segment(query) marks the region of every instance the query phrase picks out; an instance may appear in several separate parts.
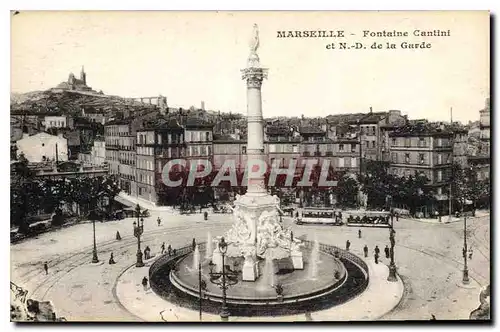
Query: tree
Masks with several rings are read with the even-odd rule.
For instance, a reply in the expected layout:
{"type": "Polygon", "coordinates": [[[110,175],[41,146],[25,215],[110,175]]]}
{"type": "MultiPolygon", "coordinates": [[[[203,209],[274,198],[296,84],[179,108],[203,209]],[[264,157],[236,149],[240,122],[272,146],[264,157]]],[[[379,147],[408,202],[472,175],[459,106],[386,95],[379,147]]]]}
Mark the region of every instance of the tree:
{"type": "Polygon", "coordinates": [[[478,180],[476,171],[473,166],[464,168],[455,162],[452,167],[452,193],[461,210],[465,210],[468,202],[471,201],[473,214],[474,214],[478,202],[489,199],[489,191],[490,187],[489,178],[484,180],[478,180]]]}
{"type": "Polygon", "coordinates": [[[359,183],[351,176],[347,174],[341,176],[338,182],[336,190],[337,200],[342,206],[351,207],[355,206],[357,201],[357,197],[359,190],[359,183]]]}
{"type": "Polygon", "coordinates": [[[35,178],[35,174],[28,166],[28,160],[21,154],[17,163],[13,164],[13,167],[11,171],[11,188],[10,192],[11,210],[11,224],[18,226],[18,232],[25,234],[29,233],[29,227],[28,216],[37,212],[41,206],[42,199],[43,195],[41,183],[35,178]]]}
{"type": "Polygon", "coordinates": [[[410,176],[406,178],[400,178],[400,182],[396,185],[397,191],[396,198],[396,202],[405,204],[408,206],[410,214],[415,214],[418,207],[433,205],[435,201],[434,193],[428,185],[428,181],[427,177],[421,174],[414,176],[410,176]]]}
{"type": "Polygon", "coordinates": [[[102,189],[102,193],[103,197],[107,197],[109,202],[108,207],[108,212],[111,214],[114,201],[115,197],[118,195],[121,190],[118,184],[117,180],[115,176],[107,176],[109,177],[104,177],[102,183],[101,182],[102,189]]]}
{"type": "Polygon", "coordinates": [[[390,164],[388,162],[380,161],[365,160],[365,166],[366,170],[361,179],[362,186],[362,190],[368,197],[367,205],[373,208],[388,208],[386,198],[390,195],[392,199],[395,194],[396,188],[401,181],[388,172],[390,164]]]}
{"type": "Polygon", "coordinates": [[[81,177],[70,180],[70,201],[76,203],[78,206],[80,211],[80,215],[88,216],[90,212],[97,211],[101,203],[103,197],[108,197],[111,201],[118,193],[120,191],[116,183],[113,178],[100,176],[91,178],[81,177]]]}

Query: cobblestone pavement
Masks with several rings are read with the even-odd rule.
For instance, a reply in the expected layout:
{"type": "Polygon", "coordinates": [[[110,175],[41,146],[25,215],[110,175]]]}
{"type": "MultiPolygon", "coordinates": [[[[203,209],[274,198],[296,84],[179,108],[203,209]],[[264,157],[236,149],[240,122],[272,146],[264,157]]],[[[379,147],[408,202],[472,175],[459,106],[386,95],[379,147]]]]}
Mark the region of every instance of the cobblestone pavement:
{"type": "MultiPolygon", "coordinates": [[[[135,262],[136,240],[132,234],[132,218],[120,221],[96,223],[96,235],[99,258],[103,264],[92,265],[92,223],[87,223],[59,230],[11,246],[11,281],[29,290],[29,296],[41,300],[52,300],[58,314],[72,320],[98,321],[103,320],[137,320],[137,318],[122,307],[116,299],[114,292],[115,281],[123,271],[135,262]],[[108,265],[108,259],[112,251],[117,265],[108,265]],[[44,275],[43,261],[48,261],[50,274],[44,275]],[[122,236],[122,241],[115,241],[116,231],[122,236]]],[[[395,257],[398,270],[405,284],[405,296],[399,305],[382,319],[391,320],[414,319],[429,319],[432,313],[439,319],[467,319],[470,312],[479,305],[479,288],[488,284],[490,279],[489,232],[489,216],[468,219],[468,242],[473,246],[474,254],[469,266],[470,285],[466,288],[461,285],[463,262],[462,254],[463,240],[463,223],[439,224],[423,223],[402,219],[395,223],[396,235],[395,257]]],[[[151,218],[146,218],[142,249],[149,245],[153,254],[158,253],[162,242],[175,248],[190,243],[193,237],[200,241],[206,241],[208,231],[213,236],[222,235],[232,222],[230,215],[211,215],[206,223],[201,214],[187,215],[173,215],[159,211],[152,211],[151,218]],[[158,227],[155,220],[160,214],[164,222],[158,227]]],[[[343,246],[349,238],[352,251],[361,256],[363,246],[367,243],[372,257],[374,246],[378,245],[382,252],[386,244],[389,245],[389,230],[381,228],[367,228],[328,226],[313,226],[295,225],[286,217],[284,223],[293,228],[295,236],[317,237],[320,242],[343,246]],[[358,239],[358,229],[362,229],[362,238],[358,239]]],[[[388,264],[388,260],[383,257],[382,262],[388,264]]]]}

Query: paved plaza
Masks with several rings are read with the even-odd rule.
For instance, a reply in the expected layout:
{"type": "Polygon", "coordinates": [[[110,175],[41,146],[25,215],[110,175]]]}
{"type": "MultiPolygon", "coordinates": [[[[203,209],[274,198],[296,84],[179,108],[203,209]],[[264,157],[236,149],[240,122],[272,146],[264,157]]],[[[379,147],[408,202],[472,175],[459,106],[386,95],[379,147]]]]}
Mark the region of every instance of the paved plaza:
{"type": "MultiPolygon", "coordinates": [[[[128,289],[137,288],[143,276],[148,276],[148,266],[138,269],[134,267],[137,242],[133,234],[133,218],[120,221],[96,223],[96,234],[98,253],[101,264],[92,265],[92,223],[85,223],[44,234],[11,246],[11,280],[18,285],[29,290],[29,298],[52,301],[59,316],[65,316],[68,320],[103,321],[134,321],[147,320],[163,311],[167,321],[176,320],[175,313],[170,312],[168,304],[151,292],[134,290],[135,306],[142,306],[135,309],[119,295],[124,285],[116,286],[126,273],[130,276],[128,289]],[[48,261],[49,271],[47,276],[43,269],[43,261],[48,261]],[[112,251],[117,264],[107,264],[112,251]],[[122,241],[115,240],[117,230],[121,233],[122,241]],[[143,300],[155,296],[153,302],[143,300]]],[[[428,223],[402,219],[395,223],[396,237],[395,259],[404,287],[402,299],[391,305],[392,309],[377,313],[350,313],[351,317],[387,320],[429,320],[433,314],[437,319],[468,319],[470,312],[478,307],[480,287],[490,284],[489,227],[489,215],[483,215],[468,220],[468,240],[475,252],[469,263],[470,286],[461,286],[462,270],[463,223],[456,222],[448,224],[428,223]]],[[[200,242],[206,241],[208,231],[212,236],[223,235],[233,222],[230,214],[211,214],[208,221],[203,221],[202,214],[184,215],[173,215],[165,211],[151,211],[151,217],[145,219],[142,249],[149,245],[153,255],[158,255],[162,243],[177,248],[191,243],[193,236],[200,242]],[[164,222],[158,227],[156,220],[159,215],[164,222]]],[[[371,272],[380,274],[388,261],[383,254],[384,247],[389,244],[389,230],[382,228],[362,228],[342,226],[299,226],[292,224],[291,219],[284,217],[284,223],[292,228],[296,237],[318,238],[319,242],[344,247],[347,239],[351,242],[351,251],[362,258],[365,243],[369,248],[370,255],[367,259],[371,272]],[[373,263],[373,250],[376,244],[381,250],[381,264],[377,265],[373,263]],[[358,229],[362,229],[362,239],[358,238],[358,229]]],[[[341,319],[340,311],[329,313],[312,313],[308,319],[316,320],[341,319]]],[[[380,307],[386,306],[387,289],[377,289],[380,307]]],[[[303,314],[295,320],[307,320],[303,314]]],[[[268,321],[274,318],[266,317],[268,321]]]]}

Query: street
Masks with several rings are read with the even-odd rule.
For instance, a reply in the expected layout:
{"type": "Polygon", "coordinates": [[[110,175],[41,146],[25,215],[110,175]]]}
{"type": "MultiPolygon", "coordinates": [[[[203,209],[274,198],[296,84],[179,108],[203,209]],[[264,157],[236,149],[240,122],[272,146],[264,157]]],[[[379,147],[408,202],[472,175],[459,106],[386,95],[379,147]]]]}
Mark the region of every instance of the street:
{"type": "MultiPolygon", "coordinates": [[[[130,218],[125,220],[100,223],[96,223],[96,234],[98,255],[101,264],[92,265],[92,223],[86,223],[43,234],[37,237],[11,246],[11,281],[29,291],[28,298],[52,301],[59,315],[71,320],[87,320],[133,321],[138,319],[122,307],[115,296],[115,282],[124,270],[135,263],[137,241],[132,232],[132,222],[136,219],[130,218]],[[44,275],[43,261],[48,261],[49,275],[44,275]],[[109,265],[108,260],[112,251],[117,264],[109,265]],[[120,232],[122,241],[115,241],[116,231],[120,232]]],[[[396,237],[395,261],[405,285],[405,295],[397,307],[380,319],[387,320],[430,319],[432,313],[438,319],[467,319],[470,312],[479,305],[479,287],[488,285],[490,280],[489,231],[489,216],[468,219],[468,243],[473,246],[474,256],[468,263],[471,282],[467,287],[461,287],[462,271],[463,222],[444,224],[435,224],[402,219],[395,223],[396,237]]],[[[150,247],[153,255],[159,254],[162,242],[175,248],[189,244],[194,236],[199,242],[206,241],[208,231],[212,236],[223,235],[232,222],[230,214],[209,215],[209,220],[205,222],[202,214],[186,215],[171,215],[166,212],[151,211],[151,217],[145,219],[141,248],[150,247]],[[157,226],[156,219],[160,215],[163,221],[161,226],[157,226]]],[[[369,249],[369,260],[373,260],[373,249],[377,244],[383,253],[384,246],[389,244],[389,230],[385,228],[362,228],[362,239],[358,238],[358,227],[314,226],[293,225],[290,218],[284,218],[285,226],[292,226],[295,237],[306,236],[311,240],[315,235],[320,242],[344,247],[347,240],[351,241],[351,251],[363,258],[363,245],[367,245],[369,249]]],[[[381,254],[381,263],[388,264],[388,260],[381,254]]],[[[144,267],[144,276],[148,275],[147,267],[144,267]]]]}

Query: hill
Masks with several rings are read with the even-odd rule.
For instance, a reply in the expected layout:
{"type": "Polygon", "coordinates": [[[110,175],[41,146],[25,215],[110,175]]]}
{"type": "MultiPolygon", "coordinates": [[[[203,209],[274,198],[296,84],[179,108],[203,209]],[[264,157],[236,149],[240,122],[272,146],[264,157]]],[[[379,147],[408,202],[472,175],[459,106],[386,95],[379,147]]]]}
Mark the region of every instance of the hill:
{"type": "Polygon", "coordinates": [[[115,96],[111,96],[102,94],[78,91],[58,91],[48,90],[46,91],[35,91],[21,94],[15,93],[11,94],[11,113],[17,113],[22,112],[26,114],[51,113],[70,115],[80,115],[83,108],[87,110],[92,109],[99,109],[112,116],[115,111],[127,109],[133,110],[142,109],[151,109],[157,106],[137,102],[130,99],[115,96]]]}

